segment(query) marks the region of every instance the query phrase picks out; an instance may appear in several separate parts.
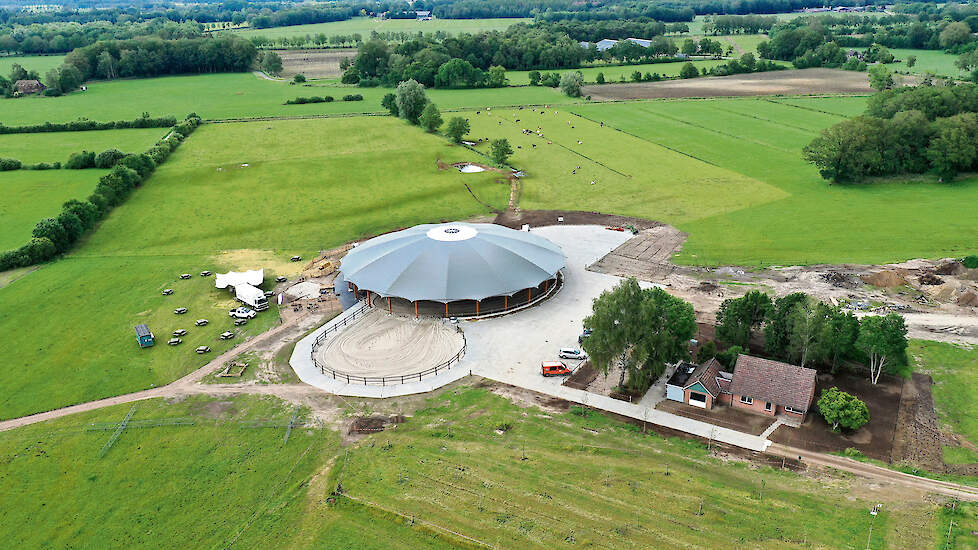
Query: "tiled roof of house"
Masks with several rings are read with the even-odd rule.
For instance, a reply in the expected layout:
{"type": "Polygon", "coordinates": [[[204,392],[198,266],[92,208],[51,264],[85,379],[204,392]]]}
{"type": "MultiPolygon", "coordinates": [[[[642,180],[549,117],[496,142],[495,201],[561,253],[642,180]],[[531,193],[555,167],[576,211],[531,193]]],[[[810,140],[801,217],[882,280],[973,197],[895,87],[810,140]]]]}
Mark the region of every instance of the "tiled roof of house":
{"type": "Polygon", "coordinates": [[[730,387],[730,392],[736,395],[744,395],[762,401],[769,401],[778,405],[787,406],[800,410],[809,410],[815,386],[816,370],[796,366],[776,361],[739,354],[730,387]]]}
{"type": "Polygon", "coordinates": [[[690,375],[684,388],[687,389],[694,384],[700,382],[713,397],[717,397],[720,392],[720,387],[717,381],[719,374],[719,364],[714,359],[696,367],[696,368],[690,375]]]}

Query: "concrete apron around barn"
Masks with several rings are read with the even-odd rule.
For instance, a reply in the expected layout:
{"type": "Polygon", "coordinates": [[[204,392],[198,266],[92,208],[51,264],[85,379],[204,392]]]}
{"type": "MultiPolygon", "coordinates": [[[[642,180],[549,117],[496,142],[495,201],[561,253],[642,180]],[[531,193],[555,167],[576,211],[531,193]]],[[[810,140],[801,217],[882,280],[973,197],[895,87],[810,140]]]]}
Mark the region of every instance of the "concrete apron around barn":
{"type": "Polygon", "coordinates": [[[606,396],[562,386],[563,378],[545,378],[540,375],[540,361],[554,360],[559,347],[576,346],[583,319],[590,314],[593,299],[620,281],[619,277],[587,271],[587,267],[632,237],[629,233],[611,231],[599,226],[570,226],[556,225],[531,229],[561,246],[567,257],[563,288],[555,296],[539,305],[511,315],[478,321],[461,321],[459,325],[465,333],[467,344],[465,358],[445,372],[416,382],[387,386],[348,384],[321,373],[312,362],[310,355],[312,344],[319,334],[344,321],[353,309],[348,310],[296,344],[290,363],[302,381],[328,392],[344,396],[384,398],[428,392],[472,374],[558,398],[754,451],[763,451],[771,444],[768,439],[657,410],[654,406],[665,397],[657,385],[639,403],[627,403],[606,396]]]}

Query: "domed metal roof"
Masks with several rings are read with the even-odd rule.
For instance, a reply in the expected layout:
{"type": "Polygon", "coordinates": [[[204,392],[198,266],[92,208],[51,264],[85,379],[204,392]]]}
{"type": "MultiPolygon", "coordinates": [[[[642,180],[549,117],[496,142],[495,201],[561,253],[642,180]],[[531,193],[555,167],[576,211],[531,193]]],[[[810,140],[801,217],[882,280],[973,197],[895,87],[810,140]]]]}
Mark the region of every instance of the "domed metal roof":
{"type": "Polygon", "coordinates": [[[559,246],[538,235],[493,224],[448,223],[422,225],[370,239],[351,250],[342,261],[340,270],[345,280],[354,283],[360,290],[368,290],[384,297],[445,302],[460,300],[480,300],[493,296],[510,295],[553,278],[565,264],[565,257],[559,246]]]}

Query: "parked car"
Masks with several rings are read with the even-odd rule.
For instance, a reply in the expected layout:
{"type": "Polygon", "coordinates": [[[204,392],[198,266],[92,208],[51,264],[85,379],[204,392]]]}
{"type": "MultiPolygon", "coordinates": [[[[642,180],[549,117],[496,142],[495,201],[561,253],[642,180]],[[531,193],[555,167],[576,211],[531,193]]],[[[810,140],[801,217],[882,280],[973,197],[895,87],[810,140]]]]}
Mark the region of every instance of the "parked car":
{"type": "Polygon", "coordinates": [[[228,340],[234,338],[234,333],[229,331],[225,331],[220,335],[220,339],[224,340],[228,340]]]}
{"type": "Polygon", "coordinates": [[[175,309],[174,310],[174,314],[183,314],[187,313],[188,309],[185,307],[180,307],[175,309]]]}
{"type": "Polygon", "coordinates": [[[202,354],[210,352],[212,350],[207,346],[200,346],[195,350],[197,354],[202,354]]]}
{"type": "Polygon", "coordinates": [[[558,353],[558,358],[581,360],[587,359],[587,354],[582,350],[578,348],[561,348],[558,353]]]}
{"type": "Polygon", "coordinates": [[[165,295],[172,295],[173,293],[173,289],[171,289],[167,288],[167,289],[162,290],[162,294],[165,295]]]}
{"type": "Polygon", "coordinates": [[[210,320],[204,319],[199,319],[195,321],[195,325],[198,326],[204,326],[208,324],[210,320]]]}
{"type": "Polygon", "coordinates": [[[543,377],[562,376],[568,376],[572,374],[572,372],[563,362],[557,361],[545,361],[541,363],[541,373],[543,377]]]}
{"type": "Polygon", "coordinates": [[[247,324],[248,320],[246,319],[235,319],[233,323],[236,326],[241,326],[247,324]]]}
{"type": "Polygon", "coordinates": [[[179,276],[179,278],[183,280],[190,279],[191,277],[192,276],[188,273],[184,273],[179,276]]]}
{"type": "Polygon", "coordinates": [[[591,335],[592,333],[591,329],[587,329],[585,328],[583,332],[578,338],[578,344],[582,344],[584,340],[585,339],[591,335]]]}
{"type": "Polygon", "coordinates": [[[173,336],[176,337],[183,336],[187,334],[187,331],[184,329],[178,329],[173,331],[173,336]]]}
{"type": "Polygon", "coordinates": [[[258,315],[256,311],[246,307],[239,307],[229,311],[229,316],[233,318],[240,319],[251,319],[258,315]]]}
{"type": "Polygon", "coordinates": [[[173,346],[178,345],[182,343],[182,339],[178,338],[172,338],[168,340],[168,345],[173,346]]]}

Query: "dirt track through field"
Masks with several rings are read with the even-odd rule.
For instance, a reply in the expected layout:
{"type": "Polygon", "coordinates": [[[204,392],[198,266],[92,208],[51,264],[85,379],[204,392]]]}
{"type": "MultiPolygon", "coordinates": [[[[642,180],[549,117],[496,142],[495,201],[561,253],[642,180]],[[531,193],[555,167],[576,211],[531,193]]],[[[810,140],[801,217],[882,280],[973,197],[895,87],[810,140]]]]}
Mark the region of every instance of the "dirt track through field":
{"type": "Polygon", "coordinates": [[[582,94],[598,101],[662,98],[720,97],[777,95],[832,94],[871,94],[874,90],[869,87],[866,73],[859,72],[817,68],[813,69],[774,71],[717,77],[705,77],[654,82],[594,85],[582,87],[582,94]]]}

